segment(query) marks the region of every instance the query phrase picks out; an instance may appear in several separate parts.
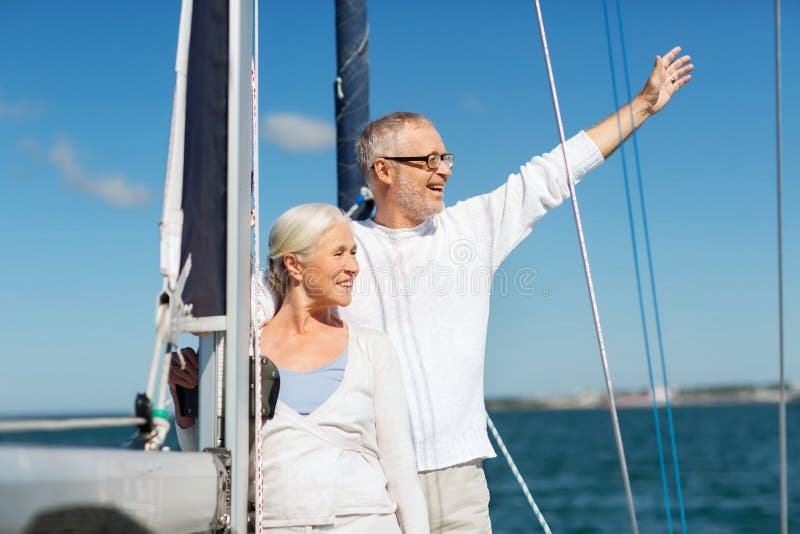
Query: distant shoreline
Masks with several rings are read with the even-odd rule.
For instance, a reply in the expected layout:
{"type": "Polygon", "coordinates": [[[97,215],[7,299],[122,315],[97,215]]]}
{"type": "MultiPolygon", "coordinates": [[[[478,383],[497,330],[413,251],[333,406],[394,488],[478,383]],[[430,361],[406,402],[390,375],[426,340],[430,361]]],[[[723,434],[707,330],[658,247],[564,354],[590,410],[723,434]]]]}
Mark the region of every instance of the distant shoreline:
{"type": "MultiPolygon", "coordinates": [[[[781,401],[779,385],[752,386],[731,385],[688,388],[670,388],[669,397],[670,405],[678,407],[709,406],[732,406],[746,404],[777,404],[781,401]]],[[[509,397],[505,398],[499,397],[486,399],[486,408],[491,411],[605,409],[609,408],[606,392],[584,392],[573,395],[527,398],[509,397]]],[[[632,392],[615,392],[615,404],[618,409],[639,409],[652,407],[654,397],[648,389],[632,392]]],[[[800,385],[794,384],[787,387],[785,393],[787,403],[800,402],[800,385]]],[[[656,404],[661,407],[666,405],[667,396],[662,388],[656,388],[656,404]]]]}
{"type": "MultiPolygon", "coordinates": [[[[746,404],[777,404],[779,400],[779,385],[728,385],[682,388],[670,388],[669,400],[672,406],[681,407],[704,406],[732,406],[746,404]]],[[[608,402],[605,392],[582,392],[573,395],[536,397],[529,398],[519,397],[494,397],[486,399],[486,409],[495,411],[608,409],[608,402]]],[[[116,411],[90,412],[73,412],[49,413],[35,412],[0,413],[0,419],[8,420],[52,418],[56,419],[80,417],[121,417],[130,416],[131,412],[116,411]]],[[[652,408],[652,396],[648,390],[615,392],[615,402],[618,409],[652,408]]],[[[786,389],[786,403],[800,403],[800,384],[789,384],[786,389]]],[[[658,406],[666,406],[666,396],[662,388],[656,388],[656,401],[658,406]]]]}

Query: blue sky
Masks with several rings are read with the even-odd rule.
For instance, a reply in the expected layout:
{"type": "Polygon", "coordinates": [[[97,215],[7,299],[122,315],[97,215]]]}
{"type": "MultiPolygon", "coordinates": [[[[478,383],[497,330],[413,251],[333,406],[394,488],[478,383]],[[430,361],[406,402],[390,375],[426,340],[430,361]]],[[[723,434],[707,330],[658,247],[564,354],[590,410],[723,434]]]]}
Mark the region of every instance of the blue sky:
{"type": "MultiPolygon", "coordinates": [[[[87,3],[4,2],[0,9],[0,174],[5,199],[0,228],[3,257],[0,280],[2,337],[0,413],[125,411],[145,384],[152,347],[155,298],[161,286],[158,264],[158,234],[172,100],[179,2],[87,3]]],[[[643,83],[655,57],[679,43],[696,64],[695,79],[640,131],[639,141],[670,383],[677,386],[777,380],[777,331],[773,13],[771,3],[719,2],[623,2],[623,16],[634,92],[643,83]]],[[[532,2],[414,2],[370,4],[371,116],[410,109],[431,116],[457,161],[445,198],[449,204],[496,187],[527,158],[558,143],[532,2]]],[[[295,203],[335,200],[332,81],[335,76],[334,3],[261,2],[261,229],[295,203]]],[[[503,266],[508,273],[535,269],[535,295],[494,295],[487,348],[486,395],[538,396],[604,388],[571,212],[567,205],[549,214],[503,266]]],[[[647,383],[620,158],[616,153],[578,189],[613,381],[618,389],[640,388],[647,383]]],[[[566,129],[570,134],[593,125],[614,109],[601,0],[567,2],[544,1],[542,5],[566,129]]],[[[800,244],[799,188],[800,112],[790,95],[800,94],[800,6],[786,2],[783,9],[785,272],[787,371],[790,379],[800,380],[798,339],[800,244]]],[[[617,67],[622,65],[615,35],[617,67]]]]}

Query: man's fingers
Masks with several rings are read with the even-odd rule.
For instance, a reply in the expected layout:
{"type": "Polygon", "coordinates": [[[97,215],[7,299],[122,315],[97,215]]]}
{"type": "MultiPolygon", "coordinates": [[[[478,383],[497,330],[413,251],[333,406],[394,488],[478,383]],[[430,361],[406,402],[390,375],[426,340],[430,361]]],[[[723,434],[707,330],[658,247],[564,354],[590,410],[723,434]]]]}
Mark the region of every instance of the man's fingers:
{"type": "Polygon", "coordinates": [[[670,68],[674,69],[678,69],[682,67],[691,61],[691,57],[689,55],[685,55],[680,58],[674,61],[670,66],[670,68]]]}
{"type": "Polygon", "coordinates": [[[691,77],[690,72],[694,69],[693,65],[689,65],[678,70],[671,74],[668,74],[672,85],[672,88],[676,90],[686,83],[691,77]]]}
{"type": "Polygon", "coordinates": [[[680,78],[682,79],[677,80],[675,84],[674,85],[676,91],[678,89],[690,81],[692,77],[691,75],[687,75],[687,76],[680,78]]]}
{"type": "Polygon", "coordinates": [[[663,59],[664,59],[667,65],[669,65],[675,57],[679,54],[681,50],[681,46],[676,46],[664,55],[663,59]]]}
{"type": "Polygon", "coordinates": [[[677,71],[676,73],[678,77],[682,77],[687,74],[691,72],[694,68],[694,66],[693,65],[689,65],[687,66],[682,68],[677,71]]]}
{"type": "MultiPolygon", "coordinates": [[[[666,71],[667,79],[668,83],[675,84],[680,79],[690,73],[695,67],[691,64],[686,65],[688,59],[685,61],[677,61],[666,71]],[[677,65],[685,65],[680,68],[676,68],[677,65]]],[[[689,58],[686,55],[685,58],[689,58]]]]}

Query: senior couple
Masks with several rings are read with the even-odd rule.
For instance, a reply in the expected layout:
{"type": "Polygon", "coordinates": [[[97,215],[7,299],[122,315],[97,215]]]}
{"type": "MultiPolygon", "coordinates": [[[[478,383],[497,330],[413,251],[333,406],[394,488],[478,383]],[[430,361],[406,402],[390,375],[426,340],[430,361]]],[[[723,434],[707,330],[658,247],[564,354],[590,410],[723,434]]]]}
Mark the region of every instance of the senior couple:
{"type": "MultiPolygon", "coordinates": [[[[491,294],[440,290],[418,271],[435,261],[438,266],[493,273],[546,212],[570,196],[561,148],[531,159],[497,189],[444,208],[443,193],[454,161],[429,118],[410,113],[391,113],[369,124],[356,145],[360,168],[375,197],[376,210],[371,220],[352,222],[335,207],[309,203],[291,209],[277,219],[269,235],[269,285],[280,298],[262,300],[258,348],[281,369],[281,389],[274,419],[265,423],[263,435],[264,523],[270,533],[344,532],[349,533],[490,533],[489,494],[481,460],[495,456],[487,435],[483,390],[484,351],[491,294]],[[472,252],[466,258],[454,256],[453,245],[467,241],[472,252]]],[[[566,146],[571,174],[576,181],[603,162],[637,127],[665,106],[675,92],[690,80],[693,67],[677,46],[657,59],[645,87],[631,102],[592,128],[568,140],[566,146]]],[[[197,386],[197,357],[190,348],[187,369],[173,368],[170,385],[197,386]]],[[[195,419],[178,416],[179,435],[185,442],[195,419]]]]}

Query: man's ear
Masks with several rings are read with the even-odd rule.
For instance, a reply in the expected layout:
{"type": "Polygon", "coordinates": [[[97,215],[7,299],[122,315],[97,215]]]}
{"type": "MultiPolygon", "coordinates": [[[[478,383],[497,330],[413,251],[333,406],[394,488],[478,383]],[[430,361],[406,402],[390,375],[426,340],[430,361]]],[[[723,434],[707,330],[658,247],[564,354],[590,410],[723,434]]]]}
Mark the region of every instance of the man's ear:
{"type": "Polygon", "coordinates": [[[374,180],[387,186],[391,184],[393,180],[393,170],[388,160],[381,158],[376,159],[373,167],[374,173],[374,180]]]}

